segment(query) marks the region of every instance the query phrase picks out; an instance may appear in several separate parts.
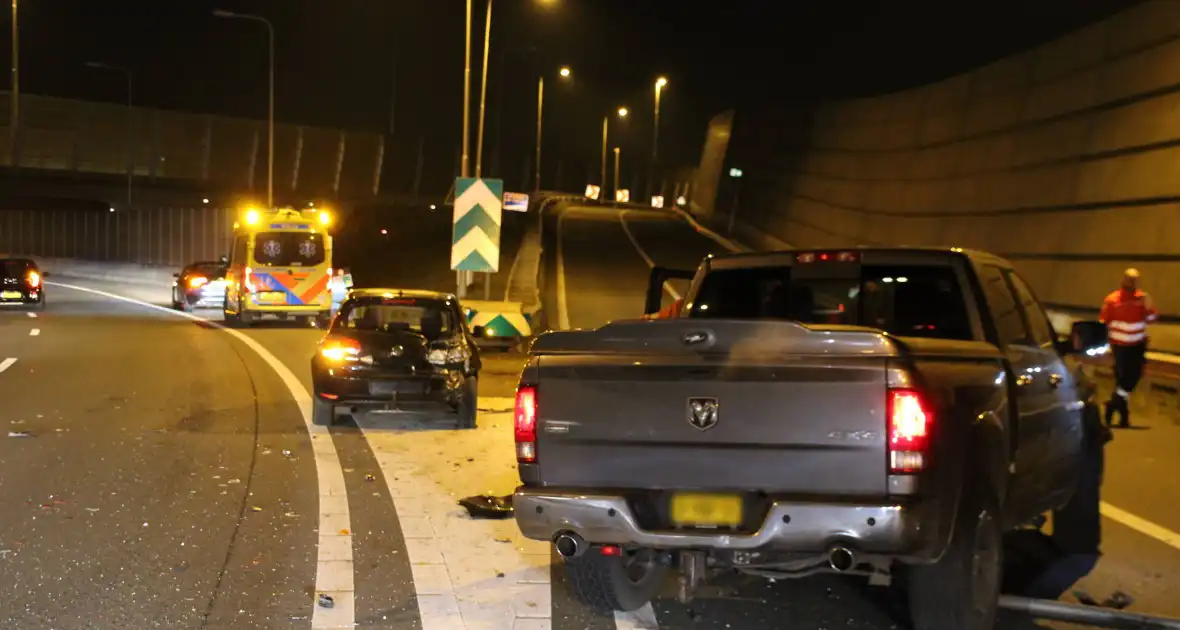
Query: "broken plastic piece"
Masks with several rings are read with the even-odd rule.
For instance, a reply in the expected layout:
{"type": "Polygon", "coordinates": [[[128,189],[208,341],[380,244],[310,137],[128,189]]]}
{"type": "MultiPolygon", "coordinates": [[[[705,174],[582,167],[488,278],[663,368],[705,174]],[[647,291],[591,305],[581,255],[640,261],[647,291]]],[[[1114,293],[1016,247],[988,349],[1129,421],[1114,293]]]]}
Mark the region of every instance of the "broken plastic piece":
{"type": "Polygon", "coordinates": [[[325,608],[334,608],[334,599],[330,596],[326,594],[321,593],[318,597],[318,606],[325,608]]]}
{"type": "Polygon", "coordinates": [[[502,497],[487,495],[477,495],[459,499],[459,504],[464,507],[472,518],[479,519],[504,519],[513,516],[512,495],[507,495],[502,497]]]}

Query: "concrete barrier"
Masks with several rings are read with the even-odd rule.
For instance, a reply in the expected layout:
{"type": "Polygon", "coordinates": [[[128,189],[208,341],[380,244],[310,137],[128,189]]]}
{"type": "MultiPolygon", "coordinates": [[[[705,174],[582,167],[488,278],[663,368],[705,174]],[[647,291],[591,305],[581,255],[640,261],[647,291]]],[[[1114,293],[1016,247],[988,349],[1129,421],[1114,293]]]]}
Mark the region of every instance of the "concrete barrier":
{"type": "Polygon", "coordinates": [[[42,270],[50,273],[52,277],[63,277],[124,283],[156,285],[170,287],[173,280],[173,274],[179,271],[178,267],[158,265],[145,265],[45,257],[29,256],[37,261],[42,270]]]}

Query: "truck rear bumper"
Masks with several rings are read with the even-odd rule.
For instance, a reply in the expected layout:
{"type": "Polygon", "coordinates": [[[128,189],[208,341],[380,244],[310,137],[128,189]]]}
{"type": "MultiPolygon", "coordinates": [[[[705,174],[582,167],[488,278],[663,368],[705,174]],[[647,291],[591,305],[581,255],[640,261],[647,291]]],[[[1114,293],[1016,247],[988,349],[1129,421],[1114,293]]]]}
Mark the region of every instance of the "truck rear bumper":
{"type": "Polygon", "coordinates": [[[722,531],[696,530],[647,531],[640,527],[626,499],[620,496],[543,488],[522,488],[516,491],[513,504],[515,517],[521,532],[529,539],[551,541],[561,532],[575,532],[592,544],[612,544],[664,549],[712,549],[735,550],[769,549],[792,552],[822,553],[836,546],[846,547],[862,554],[881,555],[916,563],[930,562],[939,558],[946,541],[938,541],[938,517],[931,504],[920,502],[901,504],[820,503],[773,501],[758,531],[750,534],[736,534],[722,531]]]}

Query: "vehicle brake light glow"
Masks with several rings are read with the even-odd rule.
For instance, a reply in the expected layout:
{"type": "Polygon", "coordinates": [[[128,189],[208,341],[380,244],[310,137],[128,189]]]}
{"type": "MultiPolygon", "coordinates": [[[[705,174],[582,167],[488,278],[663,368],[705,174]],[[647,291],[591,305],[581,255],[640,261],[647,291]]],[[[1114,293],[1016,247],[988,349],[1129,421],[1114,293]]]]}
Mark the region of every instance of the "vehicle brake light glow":
{"type": "Polygon", "coordinates": [[[887,411],[889,426],[889,464],[890,472],[896,474],[916,473],[924,469],[933,417],[919,392],[911,389],[891,389],[888,394],[887,411]]]}
{"type": "Polygon", "coordinates": [[[846,251],[842,252],[807,252],[798,254],[795,260],[799,263],[804,264],[816,262],[857,262],[859,259],[857,252],[846,251]]]}
{"type": "Polygon", "coordinates": [[[41,278],[39,274],[35,271],[30,270],[27,276],[27,283],[29,288],[34,289],[38,288],[41,282],[41,278]]]}
{"type": "Polygon", "coordinates": [[[250,267],[246,267],[245,269],[243,282],[247,291],[251,293],[255,292],[255,288],[253,283],[252,274],[252,270],[250,267]]]}
{"type": "Polygon", "coordinates": [[[361,352],[361,345],[355,340],[350,338],[340,337],[328,337],[321,343],[320,352],[321,356],[329,361],[336,362],[354,361],[358,360],[358,356],[361,352]]]}
{"type": "Polygon", "coordinates": [[[202,277],[191,277],[188,283],[190,288],[196,288],[208,283],[208,278],[202,277]]]}
{"type": "Polygon", "coordinates": [[[514,436],[516,447],[517,460],[521,463],[531,463],[536,461],[537,457],[536,431],[537,413],[537,389],[532,386],[522,386],[517,390],[514,408],[514,436]]]}

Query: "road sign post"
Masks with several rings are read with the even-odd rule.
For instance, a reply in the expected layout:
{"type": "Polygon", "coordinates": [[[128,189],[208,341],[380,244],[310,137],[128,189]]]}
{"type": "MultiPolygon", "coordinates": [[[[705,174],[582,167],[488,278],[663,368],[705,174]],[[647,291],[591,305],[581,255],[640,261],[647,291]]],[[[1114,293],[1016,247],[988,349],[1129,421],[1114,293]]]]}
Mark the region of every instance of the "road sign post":
{"type": "MultiPolygon", "coordinates": [[[[498,179],[458,178],[456,182],[453,222],[451,265],[452,270],[464,272],[486,272],[485,293],[490,290],[490,274],[498,271],[500,255],[500,232],[503,204],[503,181],[498,179]]],[[[466,289],[465,283],[459,282],[459,297],[465,297],[466,289]]]]}

